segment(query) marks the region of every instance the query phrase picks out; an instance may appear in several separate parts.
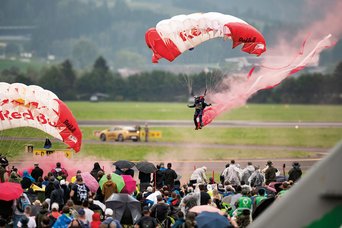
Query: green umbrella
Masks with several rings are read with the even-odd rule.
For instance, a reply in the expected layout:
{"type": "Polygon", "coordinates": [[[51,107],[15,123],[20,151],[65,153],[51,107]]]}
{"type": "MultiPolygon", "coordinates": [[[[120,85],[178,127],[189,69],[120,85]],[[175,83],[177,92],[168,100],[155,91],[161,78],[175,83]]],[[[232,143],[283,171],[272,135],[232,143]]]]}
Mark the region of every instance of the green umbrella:
{"type": "MultiPolygon", "coordinates": [[[[115,183],[116,183],[118,190],[118,192],[122,192],[121,191],[125,185],[125,183],[122,177],[121,176],[114,173],[112,173],[111,176],[111,180],[115,183]]],[[[103,175],[99,182],[99,184],[102,190],[103,187],[103,185],[107,180],[107,175],[103,175]]]]}

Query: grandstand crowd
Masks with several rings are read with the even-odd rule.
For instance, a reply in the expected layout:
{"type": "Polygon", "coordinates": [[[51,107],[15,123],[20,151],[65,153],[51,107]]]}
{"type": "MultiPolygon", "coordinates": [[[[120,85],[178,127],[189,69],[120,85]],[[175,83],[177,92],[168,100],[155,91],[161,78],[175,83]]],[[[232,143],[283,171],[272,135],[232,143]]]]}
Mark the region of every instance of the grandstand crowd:
{"type": "Polygon", "coordinates": [[[104,172],[99,163],[95,162],[92,170],[79,170],[75,173],[68,173],[68,167],[64,167],[59,161],[52,170],[43,170],[37,163],[29,170],[18,171],[15,167],[8,171],[8,163],[3,160],[0,167],[0,187],[7,182],[17,183],[22,189],[18,198],[8,200],[4,190],[0,191],[0,227],[144,227],[246,227],[270,205],[277,202],[300,178],[302,174],[299,163],[295,162],[286,175],[280,175],[280,170],[273,166],[272,162],[268,161],[262,169],[250,162],[246,167],[241,167],[234,160],[230,161],[222,171],[219,180],[215,181],[213,177],[207,178],[207,170],[205,166],[195,169],[188,180],[182,180],[176,170],[172,170],[172,164],[168,163],[165,168],[164,163],[157,164],[154,171],[149,173],[140,171],[135,167],[118,167],[109,173],[104,172]],[[113,174],[121,176],[131,176],[135,181],[136,185],[133,191],[124,194],[117,182],[113,178],[113,174]],[[88,172],[99,184],[97,189],[92,189],[88,186],[89,180],[84,179],[83,172],[88,172]]]}

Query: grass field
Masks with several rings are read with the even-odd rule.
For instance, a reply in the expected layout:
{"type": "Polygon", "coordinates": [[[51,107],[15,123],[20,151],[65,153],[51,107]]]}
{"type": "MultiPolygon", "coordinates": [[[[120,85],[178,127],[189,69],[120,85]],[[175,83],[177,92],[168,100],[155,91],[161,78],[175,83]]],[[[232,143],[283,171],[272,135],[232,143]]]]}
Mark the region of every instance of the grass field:
{"type": "Polygon", "coordinates": [[[5,59],[1,59],[0,62],[0,71],[4,70],[5,69],[9,69],[13,67],[17,68],[22,72],[26,72],[26,71],[28,68],[37,70],[41,69],[44,65],[43,63],[38,62],[34,60],[31,62],[23,62],[19,60],[13,60],[5,59]]]}
{"type": "MultiPolygon", "coordinates": [[[[342,128],[243,128],[213,127],[209,125],[201,131],[195,131],[190,127],[155,127],[150,130],[161,130],[163,137],[159,139],[153,139],[151,144],[107,144],[103,143],[94,144],[84,141],[79,156],[94,156],[112,160],[125,159],[140,160],[146,158],[160,158],[165,156],[174,155],[176,159],[187,160],[187,156],[183,157],[179,154],[185,154],[189,151],[196,152],[199,158],[207,160],[217,160],[229,158],[267,158],[306,157],[317,156],[313,152],[278,150],[274,151],[263,151],[257,148],[239,149],[207,148],[193,148],[189,145],[196,143],[206,145],[227,145],[272,146],[331,148],[342,139],[342,128]],[[184,148],[153,144],[153,142],[164,142],[190,144],[184,148]]],[[[193,110],[186,108],[185,104],[175,103],[141,103],[127,102],[123,103],[111,102],[92,103],[88,102],[67,102],[69,106],[78,120],[130,120],[134,121],[141,120],[192,120],[193,110]]],[[[342,110],[341,106],[270,105],[249,105],[223,115],[220,119],[225,120],[277,121],[310,122],[342,122],[342,110]]],[[[32,128],[18,128],[0,132],[0,151],[10,157],[16,157],[21,155],[25,144],[32,144],[36,147],[41,148],[47,135],[43,132],[32,128]],[[41,142],[29,139],[23,141],[5,140],[5,136],[14,136],[28,138],[40,138],[41,142]]],[[[105,127],[81,127],[83,140],[98,140],[93,134],[94,130],[100,130],[105,127]]],[[[54,141],[54,148],[67,148],[63,143],[54,141]]]]}
{"type": "MultiPolygon", "coordinates": [[[[97,103],[87,102],[67,102],[67,104],[75,116],[79,120],[163,120],[191,120],[193,115],[193,109],[187,108],[185,103],[163,103],[125,102],[101,102],[97,103]]],[[[217,120],[239,120],[262,121],[285,121],[302,122],[342,122],[342,106],[334,105],[266,105],[252,104],[233,110],[218,117],[217,120]]]]}

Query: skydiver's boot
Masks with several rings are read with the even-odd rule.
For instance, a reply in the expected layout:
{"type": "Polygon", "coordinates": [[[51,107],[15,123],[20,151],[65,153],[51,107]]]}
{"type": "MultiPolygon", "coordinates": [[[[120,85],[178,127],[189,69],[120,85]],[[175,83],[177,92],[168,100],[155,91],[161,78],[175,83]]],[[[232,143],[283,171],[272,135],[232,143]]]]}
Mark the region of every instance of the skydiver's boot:
{"type": "Polygon", "coordinates": [[[202,121],[202,115],[200,115],[199,118],[199,122],[198,126],[199,124],[199,129],[203,129],[202,128],[204,125],[202,121]]]}
{"type": "Polygon", "coordinates": [[[198,130],[199,128],[199,123],[197,122],[197,118],[195,115],[194,118],[195,130],[198,130]]]}

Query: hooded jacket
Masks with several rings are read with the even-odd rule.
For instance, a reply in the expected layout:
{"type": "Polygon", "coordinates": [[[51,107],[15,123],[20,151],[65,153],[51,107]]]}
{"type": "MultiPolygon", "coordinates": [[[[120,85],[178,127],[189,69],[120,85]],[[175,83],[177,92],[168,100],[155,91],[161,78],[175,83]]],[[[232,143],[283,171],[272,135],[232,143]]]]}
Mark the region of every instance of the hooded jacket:
{"type": "Polygon", "coordinates": [[[55,181],[54,184],[55,189],[51,192],[51,197],[50,195],[51,201],[50,200],[51,206],[54,202],[58,203],[60,210],[63,207],[65,202],[64,201],[64,191],[60,186],[59,182],[57,181],[55,181]]]}
{"type": "Polygon", "coordinates": [[[118,193],[117,185],[111,180],[106,181],[103,185],[102,192],[102,193],[104,196],[104,201],[105,201],[114,193],[118,193]]]}
{"type": "Polygon", "coordinates": [[[73,218],[71,218],[73,217],[67,214],[61,214],[63,215],[59,216],[55,223],[54,223],[52,227],[54,228],[67,227],[68,227],[68,226],[71,222],[73,218]]]}
{"type": "Polygon", "coordinates": [[[102,170],[98,162],[97,162],[93,164],[95,165],[94,166],[91,172],[89,173],[97,180],[98,178],[98,173],[99,171],[103,171],[103,168],[102,170]]]}
{"type": "Polygon", "coordinates": [[[101,224],[100,215],[99,213],[94,213],[92,216],[92,222],[90,224],[91,227],[94,228],[99,228],[101,224]]]}
{"type": "Polygon", "coordinates": [[[249,180],[249,178],[253,173],[255,171],[255,167],[253,165],[249,165],[244,169],[243,170],[241,176],[241,181],[242,181],[246,182],[244,183],[248,185],[249,183],[248,178],[249,180]]]}

